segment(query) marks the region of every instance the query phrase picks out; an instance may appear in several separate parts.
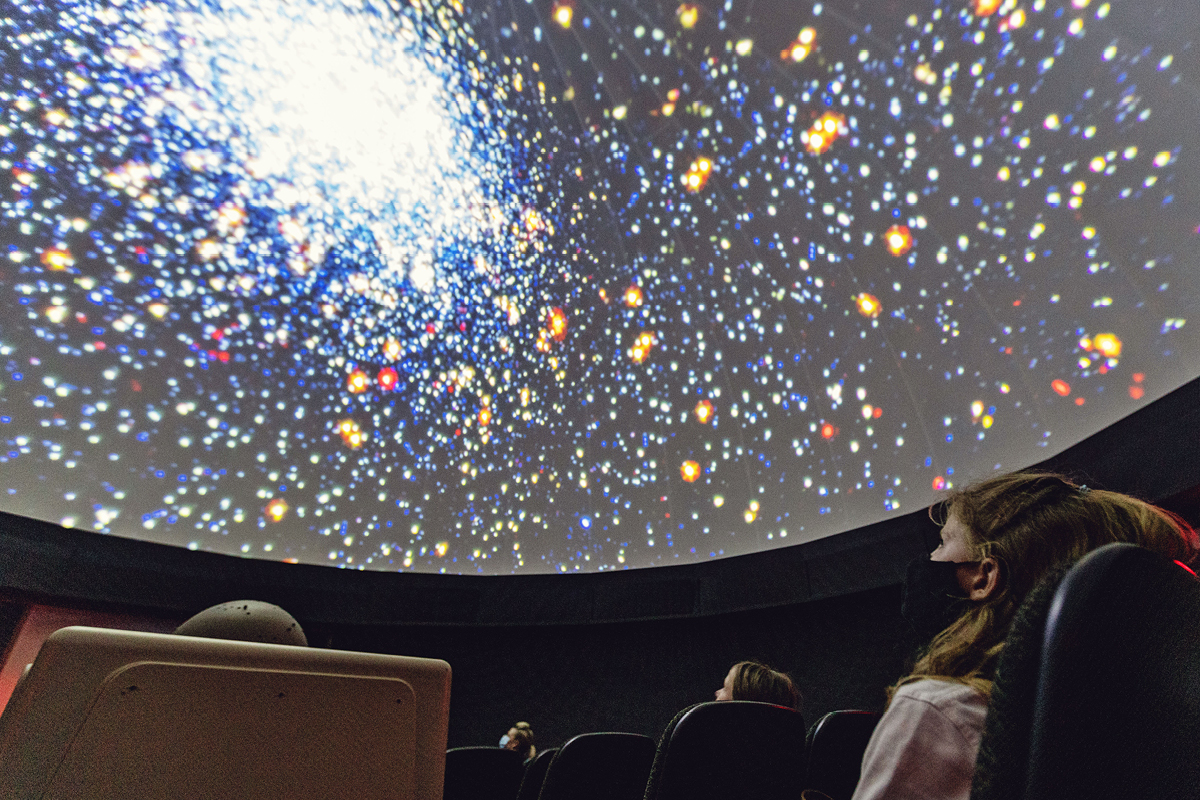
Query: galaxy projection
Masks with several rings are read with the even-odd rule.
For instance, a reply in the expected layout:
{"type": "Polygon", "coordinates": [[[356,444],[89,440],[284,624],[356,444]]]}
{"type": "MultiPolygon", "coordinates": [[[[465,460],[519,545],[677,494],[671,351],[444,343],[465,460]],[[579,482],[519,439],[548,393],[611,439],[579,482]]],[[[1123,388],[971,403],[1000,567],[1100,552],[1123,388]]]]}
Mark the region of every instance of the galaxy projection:
{"type": "Polygon", "coordinates": [[[1045,459],[1200,374],[1196,316],[1200,287],[1200,9],[1193,0],[945,0],[869,2],[586,0],[7,0],[2,7],[0,291],[0,509],[60,524],[213,552],[362,569],[483,574],[588,572],[693,562],[797,544],[922,508],[948,486],[1045,459]]]}

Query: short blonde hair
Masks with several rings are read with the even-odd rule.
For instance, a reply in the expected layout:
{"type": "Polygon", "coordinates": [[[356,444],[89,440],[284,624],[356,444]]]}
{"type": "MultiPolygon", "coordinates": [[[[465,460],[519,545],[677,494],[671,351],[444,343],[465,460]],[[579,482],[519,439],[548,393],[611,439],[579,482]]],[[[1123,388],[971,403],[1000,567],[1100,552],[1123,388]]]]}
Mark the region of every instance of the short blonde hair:
{"type": "Polygon", "coordinates": [[[514,734],[511,738],[517,742],[516,752],[521,753],[526,759],[536,756],[536,749],[534,745],[534,734],[529,723],[521,721],[514,724],[513,728],[514,734]]]}

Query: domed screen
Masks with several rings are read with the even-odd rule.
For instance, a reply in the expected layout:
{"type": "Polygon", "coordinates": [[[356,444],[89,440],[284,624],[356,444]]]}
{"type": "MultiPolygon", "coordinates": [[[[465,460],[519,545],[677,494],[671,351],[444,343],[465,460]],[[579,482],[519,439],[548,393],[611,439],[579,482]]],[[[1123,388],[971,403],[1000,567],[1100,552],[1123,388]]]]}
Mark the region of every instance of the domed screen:
{"type": "Polygon", "coordinates": [[[1043,460],[1200,374],[1195,306],[1200,295],[1199,9],[1194,0],[928,0],[924,2],[573,0],[13,0],[3,13],[0,161],[8,183],[0,200],[0,454],[3,510],[70,526],[215,552],[364,569],[494,574],[597,571],[699,561],[801,543],[921,508],[947,486],[1043,460]]]}

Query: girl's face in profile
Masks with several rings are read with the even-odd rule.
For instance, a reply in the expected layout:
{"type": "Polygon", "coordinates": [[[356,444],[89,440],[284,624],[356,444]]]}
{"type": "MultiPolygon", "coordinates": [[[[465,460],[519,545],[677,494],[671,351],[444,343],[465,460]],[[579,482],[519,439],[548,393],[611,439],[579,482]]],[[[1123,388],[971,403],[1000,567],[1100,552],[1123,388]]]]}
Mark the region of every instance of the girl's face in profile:
{"type": "Polygon", "coordinates": [[[733,699],[732,694],[732,690],[735,677],[736,667],[732,667],[729,671],[725,679],[722,687],[715,692],[715,701],[728,701],[733,699]]]}
{"type": "Polygon", "coordinates": [[[950,562],[958,564],[955,575],[960,586],[968,598],[975,601],[984,600],[995,592],[1000,585],[1000,578],[995,558],[988,558],[978,561],[979,556],[968,540],[968,529],[956,515],[951,514],[941,529],[941,542],[930,556],[930,560],[936,562],[950,562]]]}
{"type": "Polygon", "coordinates": [[[944,562],[969,562],[973,560],[973,555],[967,539],[967,529],[955,514],[951,514],[946,521],[941,530],[941,542],[935,550],[930,554],[930,560],[944,562]]]}

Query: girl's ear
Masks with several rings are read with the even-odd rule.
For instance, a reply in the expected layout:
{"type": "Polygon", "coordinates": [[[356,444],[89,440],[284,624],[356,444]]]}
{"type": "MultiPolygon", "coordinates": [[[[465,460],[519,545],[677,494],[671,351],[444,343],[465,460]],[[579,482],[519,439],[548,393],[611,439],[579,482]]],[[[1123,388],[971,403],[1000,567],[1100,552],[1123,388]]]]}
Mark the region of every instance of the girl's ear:
{"type": "Polygon", "coordinates": [[[968,593],[968,598],[973,601],[981,601],[990,598],[999,590],[1000,578],[1000,566],[998,561],[995,557],[989,556],[973,565],[973,569],[962,576],[965,580],[964,587],[968,593]]]}

